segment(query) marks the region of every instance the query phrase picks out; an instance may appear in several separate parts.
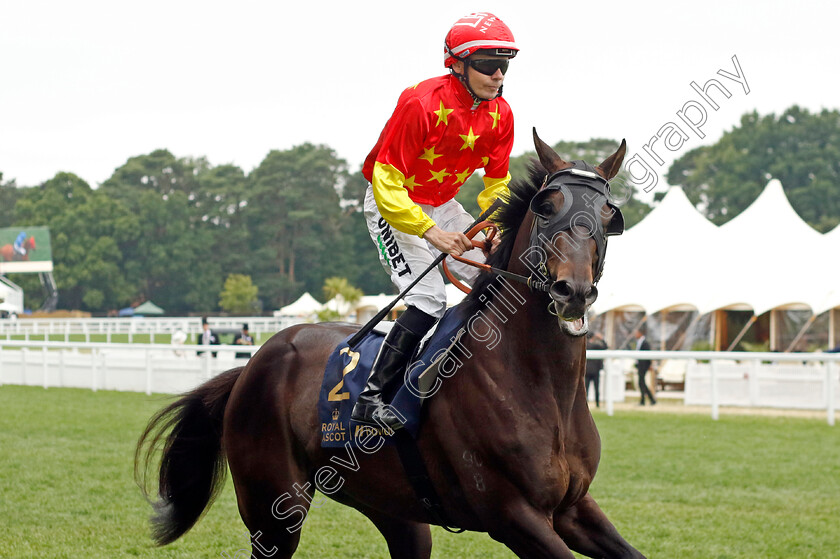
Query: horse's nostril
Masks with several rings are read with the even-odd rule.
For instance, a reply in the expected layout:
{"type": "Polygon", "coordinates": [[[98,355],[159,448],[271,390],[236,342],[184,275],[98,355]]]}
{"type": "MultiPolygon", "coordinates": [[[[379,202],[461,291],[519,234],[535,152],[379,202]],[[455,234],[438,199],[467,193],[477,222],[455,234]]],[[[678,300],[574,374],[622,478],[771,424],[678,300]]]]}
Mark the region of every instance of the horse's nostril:
{"type": "Polygon", "coordinates": [[[585,285],[566,280],[557,280],[551,285],[550,294],[554,300],[559,302],[584,301],[591,304],[598,296],[598,290],[594,285],[590,284],[585,285]]]}
{"type": "Polygon", "coordinates": [[[554,282],[552,286],[550,292],[552,296],[556,299],[564,300],[570,298],[573,292],[571,285],[568,281],[562,280],[554,282]]]}

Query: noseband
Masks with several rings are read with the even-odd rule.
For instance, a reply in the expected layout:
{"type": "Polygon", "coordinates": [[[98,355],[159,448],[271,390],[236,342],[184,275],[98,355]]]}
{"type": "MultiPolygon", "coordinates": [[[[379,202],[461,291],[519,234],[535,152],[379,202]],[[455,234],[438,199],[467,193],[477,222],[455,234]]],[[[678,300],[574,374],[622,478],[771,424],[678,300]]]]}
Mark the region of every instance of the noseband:
{"type": "Polygon", "coordinates": [[[546,266],[547,254],[544,248],[565,261],[565,256],[559,253],[552,242],[557,234],[570,230],[570,237],[585,239],[571,232],[574,227],[583,227],[596,242],[598,265],[593,279],[596,284],[602,275],[607,244],[607,237],[624,233],[624,219],[619,208],[610,201],[610,186],[608,181],[599,175],[593,167],[582,161],[572,161],[572,166],[547,176],[541,189],[531,200],[530,209],[534,216],[531,228],[528,258],[532,272],[527,284],[538,291],[549,291],[553,283],[546,266]],[[558,191],[563,192],[563,205],[556,213],[549,200],[550,195],[558,191]],[[609,221],[605,229],[602,208],[606,205],[609,211],[609,221]]]}

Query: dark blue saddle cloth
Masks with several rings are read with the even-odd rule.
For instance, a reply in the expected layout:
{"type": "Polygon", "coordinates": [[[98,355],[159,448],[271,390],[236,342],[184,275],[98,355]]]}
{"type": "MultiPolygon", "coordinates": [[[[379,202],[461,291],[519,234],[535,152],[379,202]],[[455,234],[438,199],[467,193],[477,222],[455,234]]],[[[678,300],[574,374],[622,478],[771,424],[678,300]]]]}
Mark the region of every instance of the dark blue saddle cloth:
{"type": "MultiPolygon", "coordinates": [[[[354,404],[366,385],[374,361],[385,338],[384,334],[372,330],[352,351],[347,345],[350,335],[343,340],[329,357],[319,396],[318,409],[322,435],[321,447],[342,447],[348,442],[355,444],[361,439],[366,439],[365,446],[371,446],[370,437],[380,434],[388,445],[391,437],[380,428],[374,428],[357,423],[350,418],[354,404]]],[[[407,377],[400,387],[391,404],[405,419],[405,429],[415,438],[419,429],[422,400],[433,395],[442,382],[436,376],[439,369],[442,376],[447,376],[446,371],[455,371],[461,364],[460,360],[447,350],[456,345],[464,332],[465,314],[459,305],[448,310],[439,323],[431,338],[418,352],[407,368],[407,377]],[[454,360],[450,364],[447,356],[454,360]]]]}

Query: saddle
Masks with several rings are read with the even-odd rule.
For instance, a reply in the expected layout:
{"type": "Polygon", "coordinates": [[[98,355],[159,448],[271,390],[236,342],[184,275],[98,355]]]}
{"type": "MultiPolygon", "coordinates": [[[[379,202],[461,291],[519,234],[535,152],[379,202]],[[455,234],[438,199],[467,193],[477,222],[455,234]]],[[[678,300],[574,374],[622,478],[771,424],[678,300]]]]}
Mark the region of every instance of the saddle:
{"type": "MultiPolygon", "coordinates": [[[[389,323],[381,323],[353,348],[348,347],[349,336],[338,345],[328,359],[319,396],[318,411],[322,437],[321,446],[325,448],[342,447],[348,442],[357,446],[357,441],[368,439],[373,434],[382,436],[387,444],[393,444],[393,432],[387,429],[373,427],[352,421],[350,417],[356,400],[365,387],[373,364],[389,329],[389,323]]],[[[435,394],[445,379],[455,374],[467,356],[461,349],[460,342],[466,331],[465,325],[468,317],[462,306],[458,305],[449,309],[444,316],[423,340],[405,370],[405,379],[390,404],[404,419],[404,429],[415,438],[419,429],[423,402],[435,394]]]]}

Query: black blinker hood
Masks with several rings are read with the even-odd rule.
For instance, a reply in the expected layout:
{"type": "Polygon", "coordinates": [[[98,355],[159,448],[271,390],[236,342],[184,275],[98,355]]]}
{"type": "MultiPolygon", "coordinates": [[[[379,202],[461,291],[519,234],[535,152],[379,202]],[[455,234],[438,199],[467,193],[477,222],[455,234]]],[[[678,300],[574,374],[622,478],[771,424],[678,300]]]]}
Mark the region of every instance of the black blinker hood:
{"type": "MultiPolygon", "coordinates": [[[[543,187],[531,200],[530,209],[535,214],[534,225],[531,232],[531,246],[540,246],[540,236],[551,240],[557,233],[570,230],[576,226],[583,226],[596,242],[598,257],[598,268],[594,278],[596,282],[600,279],[603,269],[607,237],[622,234],[624,230],[624,220],[620,210],[610,199],[610,191],[609,182],[599,175],[595,168],[583,161],[574,160],[571,167],[548,175],[543,187]],[[555,213],[547,213],[544,209],[547,197],[558,190],[564,193],[563,206],[555,213]],[[602,209],[605,204],[609,209],[611,216],[605,230],[603,223],[602,209]]],[[[535,266],[540,263],[532,262],[535,266]]],[[[536,256],[532,253],[532,259],[536,256]]]]}

